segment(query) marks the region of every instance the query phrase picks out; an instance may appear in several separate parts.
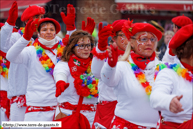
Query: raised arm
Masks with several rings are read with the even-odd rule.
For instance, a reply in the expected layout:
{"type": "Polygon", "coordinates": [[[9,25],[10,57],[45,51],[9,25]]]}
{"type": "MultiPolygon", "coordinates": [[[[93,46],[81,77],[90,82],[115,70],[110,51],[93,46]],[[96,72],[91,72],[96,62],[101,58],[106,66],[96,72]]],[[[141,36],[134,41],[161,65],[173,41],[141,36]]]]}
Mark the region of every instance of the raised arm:
{"type": "Polygon", "coordinates": [[[63,21],[66,26],[67,34],[70,36],[75,30],[76,32],[75,19],[75,7],[74,9],[73,5],[69,4],[67,6],[67,15],[63,14],[65,13],[63,12],[60,13],[63,21]]]}
{"type": "Polygon", "coordinates": [[[106,51],[108,44],[108,38],[111,34],[112,32],[112,28],[108,27],[110,26],[104,26],[106,27],[102,28],[102,23],[99,23],[99,37],[98,44],[96,48],[94,48],[92,52],[94,56],[92,62],[91,67],[92,73],[93,73],[95,77],[100,78],[100,76],[101,70],[103,66],[108,55],[108,52],[106,51]]]}
{"type": "Polygon", "coordinates": [[[13,28],[15,25],[16,21],[18,17],[18,6],[16,0],[12,5],[12,6],[9,11],[9,16],[5,24],[1,29],[1,47],[0,47],[3,52],[7,53],[7,52],[12,45],[17,41],[16,34],[17,36],[17,33],[13,33],[12,35],[13,28]]]}
{"type": "Polygon", "coordinates": [[[22,50],[26,47],[30,40],[33,35],[33,33],[36,29],[35,22],[33,22],[33,19],[30,19],[26,25],[25,31],[22,37],[8,50],[6,57],[10,62],[17,63],[24,63],[27,57],[28,56],[24,54],[26,53],[22,53],[22,50]]]}
{"type": "Polygon", "coordinates": [[[120,69],[121,67],[117,65],[118,57],[118,50],[117,46],[112,46],[112,44],[109,48],[108,46],[108,58],[107,63],[106,61],[101,71],[101,78],[104,83],[108,86],[117,86],[120,80],[122,75],[121,74],[120,69]]]}

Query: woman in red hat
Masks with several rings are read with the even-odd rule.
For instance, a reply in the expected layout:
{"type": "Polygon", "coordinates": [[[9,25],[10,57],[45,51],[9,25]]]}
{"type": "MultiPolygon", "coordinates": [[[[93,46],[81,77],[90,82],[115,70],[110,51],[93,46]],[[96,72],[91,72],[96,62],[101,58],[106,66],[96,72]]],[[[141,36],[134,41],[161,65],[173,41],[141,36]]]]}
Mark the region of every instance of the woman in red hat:
{"type": "Polygon", "coordinates": [[[101,71],[101,75],[102,81],[110,87],[113,87],[118,102],[115,109],[115,117],[111,125],[111,128],[117,128],[121,129],[130,128],[155,128],[159,118],[158,111],[157,111],[150,107],[150,103],[149,96],[151,93],[152,85],[154,82],[154,75],[156,66],[159,62],[156,56],[155,51],[157,43],[161,38],[162,33],[153,26],[147,23],[137,23],[133,24],[129,19],[128,21],[124,23],[122,30],[128,39],[129,43],[124,54],[118,63],[118,52],[117,47],[113,46],[109,47],[109,54],[107,62],[104,65],[101,71]]]}
{"type": "Polygon", "coordinates": [[[55,83],[53,77],[53,70],[56,63],[60,60],[64,46],[62,42],[57,40],[56,35],[60,30],[60,24],[56,20],[49,18],[42,18],[37,24],[32,18],[26,23],[25,31],[23,35],[8,51],[6,56],[9,61],[13,63],[22,64],[27,68],[28,72],[28,81],[26,97],[26,101],[27,107],[24,120],[27,121],[52,121],[54,117],[54,113],[56,108],[57,102],[55,95],[55,83]],[[32,46],[26,47],[33,34],[37,27],[39,37],[35,40],[32,46]]]}
{"type": "Polygon", "coordinates": [[[92,128],[95,129],[95,127],[106,128],[110,128],[110,125],[112,120],[114,116],[114,110],[117,102],[117,98],[114,93],[114,91],[112,87],[108,87],[100,78],[101,78],[100,73],[103,66],[108,55],[106,51],[108,45],[107,41],[109,36],[111,35],[112,37],[113,42],[118,46],[118,56],[119,56],[123,55],[125,50],[128,43],[128,40],[125,35],[121,30],[123,25],[127,20],[122,20],[117,20],[113,22],[112,26],[108,25],[108,27],[106,27],[102,28],[102,24],[100,22],[99,27],[99,39],[98,44],[96,48],[94,48],[93,52],[94,56],[91,67],[92,72],[98,79],[99,77],[99,95],[96,113],[95,115],[95,119],[92,128]],[[104,53],[103,55],[99,56],[99,54],[101,54],[104,53]],[[108,33],[107,31],[108,29],[108,33]]]}
{"type": "Polygon", "coordinates": [[[69,42],[65,48],[60,63],[59,61],[54,69],[54,77],[56,84],[56,96],[59,103],[59,105],[56,110],[55,114],[57,119],[58,114],[63,113],[67,115],[65,116],[71,115],[74,110],[75,112],[77,107],[79,100],[83,98],[82,107],[80,111],[83,115],[85,115],[88,120],[90,124],[89,126],[91,126],[93,122],[96,109],[96,106],[98,94],[98,79],[93,76],[91,72],[91,64],[92,56],[94,56],[90,53],[93,47],[94,43],[94,41],[92,37],[89,33],[85,31],[80,30],[78,31],[73,32],[69,39],[69,42]]]}
{"type": "Polygon", "coordinates": [[[193,37],[193,24],[189,24],[179,29],[172,39],[171,39],[169,47],[177,57],[179,63],[171,64],[166,63],[159,66],[155,69],[160,73],[156,73],[156,78],[152,93],[150,97],[151,106],[155,109],[161,111],[161,114],[160,129],[193,129],[193,106],[192,104],[193,100],[192,96],[193,96],[192,90],[193,92],[193,37]]]}

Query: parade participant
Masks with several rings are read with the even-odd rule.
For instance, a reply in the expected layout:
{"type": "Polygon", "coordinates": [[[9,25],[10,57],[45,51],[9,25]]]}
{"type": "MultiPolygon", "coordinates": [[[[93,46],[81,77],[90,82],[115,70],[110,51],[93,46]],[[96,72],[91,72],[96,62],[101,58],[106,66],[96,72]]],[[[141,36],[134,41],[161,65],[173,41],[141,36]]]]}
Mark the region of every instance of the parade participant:
{"type": "Polygon", "coordinates": [[[132,21],[128,20],[128,21],[124,23],[122,30],[128,39],[129,41],[125,53],[118,63],[118,50],[116,46],[111,46],[109,50],[108,59],[105,63],[101,71],[101,77],[102,81],[110,87],[113,87],[118,102],[115,109],[115,117],[111,125],[111,128],[117,128],[121,129],[128,128],[155,128],[159,118],[158,111],[157,111],[150,107],[149,95],[151,94],[151,89],[154,82],[154,74],[156,65],[160,62],[158,60],[155,56],[155,51],[157,43],[162,37],[162,33],[153,26],[148,23],[136,23],[132,24],[132,21]]]}
{"type": "Polygon", "coordinates": [[[158,51],[160,52],[158,58],[159,56],[159,60],[162,60],[163,56],[164,55],[166,50],[167,50],[169,42],[174,35],[174,32],[169,30],[170,31],[166,31],[164,34],[164,42],[162,42],[162,44],[159,49],[158,51]]]}
{"type": "Polygon", "coordinates": [[[85,115],[89,122],[90,122],[90,126],[91,126],[93,122],[96,109],[96,106],[98,94],[98,79],[93,76],[91,72],[91,67],[92,53],[90,53],[93,47],[94,41],[92,37],[89,33],[85,31],[80,30],[72,33],[70,37],[69,42],[65,48],[60,62],[58,62],[54,69],[54,77],[56,84],[56,95],[59,105],[56,110],[56,112],[55,116],[58,117],[57,116],[60,112],[60,111],[66,115],[66,116],[71,115],[74,110],[75,112],[80,97],[82,96],[83,98],[82,107],[80,111],[83,115],[85,115]]]}
{"type": "Polygon", "coordinates": [[[192,95],[193,97],[192,89],[193,91],[192,85],[193,87],[193,24],[190,24],[185,26],[178,30],[170,42],[169,48],[173,50],[178,59],[180,63],[178,64],[165,64],[158,66],[157,70],[161,71],[157,74],[156,78],[150,99],[151,106],[157,110],[161,111],[161,118],[160,129],[193,129],[193,106],[192,104],[193,100],[192,95]]]}
{"type": "Polygon", "coordinates": [[[123,55],[126,48],[127,43],[128,45],[128,40],[125,35],[121,30],[123,25],[127,20],[116,20],[112,25],[111,27],[104,27],[102,30],[102,25],[100,22],[99,27],[99,38],[98,45],[95,49],[94,47],[93,53],[94,55],[91,67],[92,72],[98,79],[99,77],[99,86],[98,84],[99,90],[99,95],[96,113],[95,115],[95,119],[92,128],[94,129],[95,127],[106,128],[110,128],[110,125],[112,120],[114,116],[114,111],[117,101],[117,99],[114,93],[114,91],[112,87],[109,87],[104,84],[100,78],[101,78],[100,73],[103,66],[108,55],[106,51],[105,53],[108,43],[107,43],[109,35],[112,35],[112,40],[118,47],[118,56],[119,56],[123,55]],[[102,52],[103,53],[105,54],[102,55],[102,52]],[[101,56],[98,55],[100,55],[101,53],[101,56]]]}
{"type": "Polygon", "coordinates": [[[8,51],[6,56],[9,61],[12,62],[25,65],[28,71],[28,83],[27,87],[26,100],[27,108],[25,113],[25,117],[24,121],[52,121],[54,116],[55,109],[57,104],[57,101],[55,95],[55,83],[53,77],[53,70],[58,60],[60,60],[64,46],[63,46],[62,42],[57,40],[56,35],[60,30],[60,24],[56,20],[49,18],[44,18],[39,21],[37,26],[38,28],[38,32],[39,38],[35,40],[32,46],[26,47],[33,34],[36,29],[35,20],[34,23],[32,18],[27,23],[25,29],[26,30],[23,35],[8,51]]]}
{"type": "MultiPolygon", "coordinates": [[[[10,63],[6,58],[6,53],[4,53],[4,52],[0,50],[0,75],[1,73],[0,78],[1,83],[0,90],[0,109],[1,107],[0,112],[1,116],[0,117],[0,125],[2,125],[2,121],[8,121],[9,119],[10,112],[10,108],[9,99],[7,97],[8,80],[7,77],[8,79],[8,71],[10,64],[10,63]]],[[[0,23],[0,30],[1,28],[4,24],[2,23],[0,23]]],[[[1,34],[1,29],[0,31],[0,36],[1,34]]],[[[1,45],[1,41],[0,43],[1,45]]]]}
{"type": "MultiPolygon", "coordinates": [[[[186,25],[191,24],[193,23],[191,19],[189,17],[182,15],[183,16],[178,16],[173,18],[172,20],[173,24],[173,30],[175,34],[181,27],[182,27],[186,25]]],[[[163,57],[162,61],[165,62],[175,63],[179,63],[177,58],[178,57],[174,55],[171,49],[167,49],[164,56],[163,57]]],[[[168,46],[169,48],[169,44],[170,44],[169,42],[168,46]]]]}
{"type": "MultiPolygon", "coordinates": [[[[19,64],[11,63],[10,66],[8,80],[8,87],[7,92],[8,96],[11,100],[10,119],[12,121],[23,121],[24,119],[25,112],[26,108],[25,97],[28,78],[27,70],[23,64],[19,64]]],[[[18,7],[17,2],[14,2],[11,7],[9,11],[9,16],[6,23],[5,24],[2,28],[1,31],[1,48],[2,52],[6,53],[9,49],[18,39],[22,37],[24,30],[24,28],[20,28],[18,32],[16,33],[12,33],[14,27],[17,19],[18,17],[18,7]]],[[[30,6],[26,9],[24,11],[21,17],[21,20],[26,23],[29,19],[30,17],[37,18],[42,18],[45,11],[43,7],[41,7],[34,5],[35,6],[30,6]]],[[[31,44],[34,40],[31,38],[32,39],[28,42],[31,44]]]]}

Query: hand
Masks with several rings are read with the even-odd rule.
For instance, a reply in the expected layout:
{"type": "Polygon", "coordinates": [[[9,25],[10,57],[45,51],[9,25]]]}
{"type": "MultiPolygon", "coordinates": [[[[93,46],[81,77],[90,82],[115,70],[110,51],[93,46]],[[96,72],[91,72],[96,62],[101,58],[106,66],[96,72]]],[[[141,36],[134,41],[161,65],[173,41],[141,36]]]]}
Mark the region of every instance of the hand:
{"type": "Polygon", "coordinates": [[[63,93],[65,89],[69,87],[69,83],[64,82],[64,81],[61,80],[57,82],[56,85],[56,92],[55,97],[59,97],[57,96],[61,95],[62,91],[63,93]]]}
{"type": "Polygon", "coordinates": [[[93,19],[89,17],[87,17],[87,24],[85,27],[85,21],[82,21],[82,30],[86,31],[90,33],[92,36],[93,30],[94,32],[95,24],[94,19],[93,19]]]}
{"type": "Polygon", "coordinates": [[[25,27],[25,31],[23,35],[24,38],[29,41],[33,35],[33,34],[36,30],[36,24],[38,19],[35,19],[33,22],[33,18],[30,18],[30,19],[27,23],[25,27]]]}
{"type": "Polygon", "coordinates": [[[98,46],[99,50],[104,51],[107,49],[108,43],[108,38],[112,33],[112,28],[109,26],[104,26],[106,27],[102,28],[102,23],[99,23],[99,31],[98,36],[99,38],[98,42],[98,46]]]}
{"type": "Polygon", "coordinates": [[[12,6],[9,11],[9,16],[7,20],[7,23],[10,25],[15,26],[16,21],[18,17],[18,6],[16,1],[14,2],[13,2],[12,6]]]}
{"type": "Polygon", "coordinates": [[[73,5],[69,4],[67,6],[67,16],[62,12],[61,11],[61,16],[63,21],[66,25],[67,32],[68,31],[70,31],[75,29],[76,28],[75,25],[75,7],[74,9],[73,5]]]}
{"type": "Polygon", "coordinates": [[[172,99],[170,103],[170,107],[169,108],[171,112],[176,113],[183,111],[182,107],[182,103],[181,105],[180,100],[183,96],[182,94],[181,96],[177,96],[172,99]]]}
{"type": "Polygon", "coordinates": [[[63,37],[62,41],[65,46],[68,44],[69,40],[69,35],[67,33],[64,38],[63,37]]]}
{"type": "Polygon", "coordinates": [[[116,44],[117,43],[113,43],[113,45],[108,46],[108,62],[109,66],[114,67],[116,66],[118,59],[118,48],[116,44]]]}

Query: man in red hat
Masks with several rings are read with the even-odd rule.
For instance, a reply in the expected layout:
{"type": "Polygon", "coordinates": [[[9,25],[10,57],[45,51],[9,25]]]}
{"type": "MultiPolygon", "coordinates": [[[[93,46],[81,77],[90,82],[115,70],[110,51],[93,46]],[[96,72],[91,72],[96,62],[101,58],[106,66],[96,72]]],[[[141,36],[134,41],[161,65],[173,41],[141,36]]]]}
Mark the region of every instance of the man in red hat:
{"type": "Polygon", "coordinates": [[[172,20],[173,24],[173,30],[175,34],[181,27],[182,27],[189,24],[192,24],[192,20],[188,17],[183,15],[182,16],[178,16],[173,18],[172,20]]]}
{"type": "MultiPolygon", "coordinates": [[[[173,18],[172,20],[173,24],[173,30],[175,34],[181,27],[182,27],[186,25],[191,24],[193,23],[191,19],[189,17],[182,15],[183,16],[178,16],[173,18]]],[[[176,61],[176,56],[173,54],[171,49],[167,49],[164,56],[163,57],[162,61],[166,62],[175,63],[176,63],[177,59],[176,61]]],[[[169,41],[168,46],[169,48],[170,43],[169,41]]]]}
{"type": "MultiPolygon", "coordinates": [[[[91,69],[94,76],[98,78],[101,78],[100,73],[102,68],[104,64],[106,59],[102,58],[103,57],[105,57],[105,53],[101,56],[98,55],[102,53],[107,49],[108,43],[108,38],[111,34],[112,38],[113,44],[117,46],[118,48],[118,55],[120,56],[124,54],[126,47],[128,43],[128,40],[125,35],[121,30],[123,25],[127,20],[120,19],[122,20],[117,20],[113,22],[112,26],[109,25],[103,28],[101,22],[99,25],[99,35],[98,33],[99,38],[98,45],[93,51],[94,57],[92,63],[91,69]]],[[[114,89],[111,87],[109,87],[100,79],[98,87],[99,87],[99,95],[96,113],[95,116],[95,120],[94,120],[92,128],[94,129],[95,127],[106,128],[110,128],[110,124],[114,116],[114,110],[117,103],[117,98],[114,93],[114,89]]]]}

